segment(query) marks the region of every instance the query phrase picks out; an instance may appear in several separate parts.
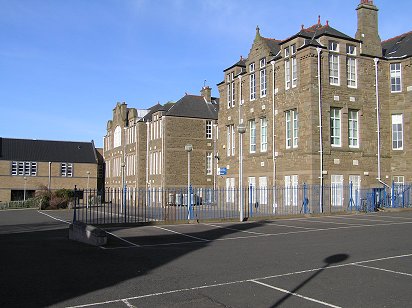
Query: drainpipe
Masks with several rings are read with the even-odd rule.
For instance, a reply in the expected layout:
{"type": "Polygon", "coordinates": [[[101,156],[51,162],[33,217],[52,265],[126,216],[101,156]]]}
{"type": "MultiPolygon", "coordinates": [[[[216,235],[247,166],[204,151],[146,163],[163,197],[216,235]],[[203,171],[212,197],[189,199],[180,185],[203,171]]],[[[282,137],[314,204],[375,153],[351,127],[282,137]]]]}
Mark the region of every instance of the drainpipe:
{"type": "Polygon", "coordinates": [[[321,88],[321,58],[320,56],[321,52],[321,48],[317,46],[316,51],[317,49],[318,63],[318,105],[319,121],[318,119],[319,125],[319,144],[320,166],[320,190],[319,207],[320,213],[323,213],[323,141],[322,134],[323,136],[322,127],[322,109],[321,88]]]}
{"type": "Polygon", "coordinates": [[[51,188],[51,168],[52,162],[47,163],[49,164],[48,173],[48,190],[52,189],[51,188]]]}
{"type": "Polygon", "coordinates": [[[277,203],[276,205],[276,159],[275,154],[276,150],[275,135],[275,61],[271,61],[272,69],[272,78],[273,82],[272,97],[272,152],[273,174],[273,212],[274,214],[277,203]]]}
{"type": "Polygon", "coordinates": [[[146,194],[148,190],[149,178],[149,136],[150,138],[149,130],[150,130],[149,126],[150,122],[148,121],[146,122],[147,134],[146,151],[146,185],[146,194]]]}
{"type": "Polygon", "coordinates": [[[391,189],[392,188],[381,180],[381,163],[380,142],[380,116],[379,107],[380,109],[379,102],[379,98],[378,77],[378,64],[379,60],[378,58],[374,58],[375,72],[375,87],[376,105],[376,109],[377,129],[377,181],[387,187],[391,189]]]}

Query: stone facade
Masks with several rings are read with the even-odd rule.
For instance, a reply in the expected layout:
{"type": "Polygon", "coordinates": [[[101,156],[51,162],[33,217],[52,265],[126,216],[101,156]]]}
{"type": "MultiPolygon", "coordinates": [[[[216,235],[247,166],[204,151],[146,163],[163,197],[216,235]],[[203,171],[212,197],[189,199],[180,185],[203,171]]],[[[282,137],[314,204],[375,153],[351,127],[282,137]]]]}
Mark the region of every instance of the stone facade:
{"type": "Polygon", "coordinates": [[[104,139],[104,156],[106,164],[106,187],[119,188],[123,186],[137,188],[157,188],[162,189],[166,188],[187,187],[188,179],[188,154],[185,150],[185,145],[192,144],[193,149],[190,153],[191,171],[191,185],[195,187],[212,187],[216,181],[215,153],[216,139],[215,131],[217,116],[217,104],[210,94],[210,88],[204,86],[201,96],[191,95],[186,95],[176,103],[168,103],[163,106],[158,104],[147,110],[137,110],[133,108],[128,108],[125,103],[117,105],[113,112],[113,119],[107,123],[107,133],[104,139]],[[209,158],[209,172],[206,171],[209,158]],[[205,133],[209,127],[209,134],[205,133]]]}
{"type": "MultiPolygon", "coordinates": [[[[80,157],[74,157],[59,161],[56,159],[44,161],[41,154],[35,155],[30,153],[31,150],[41,153],[41,145],[36,149],[24,146],[20,146],[19,150],[15,152],[15,148],[7,149],[3,146],[1,150],[8,152],[7,157],[0,154],[0,201],[24,200],[24,191],[26,191],[26,198],[34,196],[36,191],[44,189],[56,190],[64,188],[67,189],[74,189],[75,185],[80,189],[99,189],[98,183],[104,175],[99,172],[102,167],[99,163],[98,156],[92,143],[75,143],[76,148],[77,144],[88,145],[87,153],[89,157],[86,162],[80,157]],[[62,164],[71,165],[70,171],[65,174],[62,173],[62,164]]],[[[53,141],[53,145],[66,144],[69,142],[59,141],[60,142],[53,141]]],[[[60,153],[58,148],[53,158],[58,158],[60,153]]],[[[25,140],[18,140],[19,144],[25,144],[25,140]]],[[[33,142],[43,143],[44,141],[35,141],[29,140],[33,142]]]]}
{"type": "Polygon", "coordinates": [[[401,58],[392,58],[382,54],[384,43],[380,41],[377,22],[377,9],[373,2],[364,0],[357,6],[358,24],[356,39],[344,34],[329,26],[328,22],[323,26],[320,21],[308,29],[302,26],[301,31],[285,40],[262,38],[259,27],[247,58],[239,61],[224,71],[224,81],[218,84],[221,101],[219,116],[219,127],[220,137],[218,143],[219,165],[227,167],[227,175],[219,177],[219,187],[239,186],[239,140],[243,140],[243,185],[251,184],[259,187],[269,187],[273,185],[289,185],[293,178],[294,184],[319,184],[321,177],[324,185],[340,183],[348,185],[351,180],[360,181],[360,187],[380,187],[391,184],[393,180],[412,182],[412,172],[408,161],[412,159],[411,145],[408,141],[410,129],[412,83],[411,78],[411,54],[401,58]],[[395,149],[392,145],[394,115],[402,114],[402,146],[395,149]],[[394,93],[391,89],[391,71],[389,66],[393,63],[401,63],[401,91],[394,93]],[[246,132],[241,135],[237,129],[240,123],[245,124],[246,132]],[[375,82],[375,62],[377,66],[378,85],[375,82]],[[375,109],[379,105],[379,119],[375,109]],[[378,129],[380,147],[378,152],[378,129]]]}

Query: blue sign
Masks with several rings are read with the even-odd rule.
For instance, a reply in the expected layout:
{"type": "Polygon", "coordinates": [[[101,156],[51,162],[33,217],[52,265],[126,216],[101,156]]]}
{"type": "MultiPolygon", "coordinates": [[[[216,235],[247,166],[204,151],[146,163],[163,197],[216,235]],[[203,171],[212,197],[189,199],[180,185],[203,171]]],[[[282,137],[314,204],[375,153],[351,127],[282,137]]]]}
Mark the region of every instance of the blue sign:
{"type": "Polygon", "coordinates": [[[227,175],[227,168],[225,167],[219,167],[221,168],[217,168],[219,169],[218,173],[220,174],[218,175],[227,175]]]}

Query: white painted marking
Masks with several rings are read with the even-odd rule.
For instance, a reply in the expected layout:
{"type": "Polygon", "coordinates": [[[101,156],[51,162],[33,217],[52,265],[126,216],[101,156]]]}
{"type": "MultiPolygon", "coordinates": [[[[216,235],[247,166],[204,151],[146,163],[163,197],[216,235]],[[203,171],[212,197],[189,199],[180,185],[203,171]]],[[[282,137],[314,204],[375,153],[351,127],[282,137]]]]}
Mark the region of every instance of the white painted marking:
{"type": "Polygon", "coordinates": [[[75,306],[68,307],[73,308],[88,307],[92,306],[109,304],[119,302],[126,300],[134,300],[144,298],[164,295],[182,292],[209,288],[243,283],[248,282],[254,282],[259,280],[263,280],[272,278],[281,277],[316,271],[342,267],[351,266],[358,264],[366,263],[384,260],[394,259],[398,258],[411,257],[412,254],[407,254],[403,255],[400,255],[380,258],[361,261],[348,263],[332,266],[311,269],[281,274],[258,278],[247,279],[221,283],[206,285],[188,288],[179,289],[167,291],[148,294],[126,298],[107,301],[102,302],[98,302],[75,306]]]}
{"type": "Polygon", "coordinates": [[[316,228],[307,227],[295,226],[281,224],[275,223],[270,222],[269,224],[271,225],[283,227],[294,228],[299,229],[312,230],[316,230],[316,228]]]}
{"type": "Polygon", "coordinates": [[[134,243],[127,240],[112,233],[107,231],[104,231],[107,233],[118,239],[127,243],[135,247],[140,247],[140,245],[134,243]]]}
{"type": "Polygon", "coordinates": [[[364,221],[379,222],[390,223],[395,222],[397,221],[390,221],[383,219],[369,219],[354,217],[340,217],[336,219],[344,219],[342,220],[346,219],[360,221],[364,221]]]}
{"type": "Polygon", "coordinates": [[[339,308],[341,307],[339,306],[338,306],[324,302],[325,301],[316,300],[316,299],[301,295],[297,293],[291,292],[287,290],[280,288],[267,284],[254,280],[250,280],[250,281],[260,285],[262,285],[269,288],[274,289],[283,293],[284,293],[298,297],[309,301],[315,302],[322,305],[330,307],[339,308]]]}
{"type": "Polygon", "coordinates": [[[366,268],[371,269],[382,271],[396,274],[408,276],[412,276],[412,274],[396,271],[394,271],[386,269],[376,267],[361,265],[363,264],[356,264],[355,262],[354,266],[362,267],[366,268]]]}
{"type": "Polygon", "coordinates": [[[356,223],[347,223],[332,221],[328,221],[314,220],[309,221],[312,222],[316,223],[331,224],[341,225],[356,226],[362,226],[362,224],[356,223]]]}
{"type": "MultiPolygon", "coordinates": [[[[148,245],[140,245],[140,247],[150,247],[163,246],[174,245],[195,243],[204,242],[208,242],[223,241],[232,240],[247,239],[261,237],[266,237],[287,235],[304,233],[324,231],[337,230],[357,228],[370,227],[384,226],[397,225],[412,224],[412,220],[411,222],[401,222],[391,223],[364,225],[354,225],[338,227],[324,228],[314,229],[314,228],[306,230],[276,233],[260,234],[256,235],[244,236],[233,237],[213,239],[214,240],[209,240],[198,238],[181,233],[166,229],[168,231],[173,232],[193,238],[200,240],[198,241],[183,242],[169,243],[158,244],[148,245]]],[[[117,249],[115,246],[109,249],[117,249]]],[[[119,249],[124,249],[124,247],[119,247],[119,249]]],[[[132,246],[128,248],[133,248],[132,246]]]]}
{"type": "Polygon", "coordinates": [[[192,238],[202,241],[210,241],[210,240],[197,237],[182,233],[176,231],[161,227],[157,226],[154,226],[154,228],[162,229],[163,230],[177,234],[191,238],[192,238]]]}
{"type": "Polygon", "coordinates": [[[135,308],[137,307],[129,303],[127,299],[125,299],[121,301],[126,304],[127,307],[131,308],[135,308]]]}
{"type": "MultiPolygon", "coordinates": [[[[379,213],[378,217],[390,218],[397,219],[412,220],[412,216],[411,218],[403,217],[396,216],[384,215],[380,215],[379,213]]],[[[368,216],[370,215],[365,215],[368,216]]],[[[377,215],[376,213],[375,215],[377,215]]]]}
{"type": "Polygon", "coordinates": [[[228,230],[240,232],[252,234],[261,235],[265,235],[265,233],[256,232],[250,231],[241,230],[234,228],[227,227],[223,227],[218,225],[212,224],[203,224],[206,225],[222,229],[226,229],[228,230]]]}
{"type": "Polygon", "coordinates": [[[55,217],[40,211],[41,210],[36,211],[41,214],[49,217],[57,221],[64,222],[62,223],[70,224],[71,222],[57,218],[55,217]]]}

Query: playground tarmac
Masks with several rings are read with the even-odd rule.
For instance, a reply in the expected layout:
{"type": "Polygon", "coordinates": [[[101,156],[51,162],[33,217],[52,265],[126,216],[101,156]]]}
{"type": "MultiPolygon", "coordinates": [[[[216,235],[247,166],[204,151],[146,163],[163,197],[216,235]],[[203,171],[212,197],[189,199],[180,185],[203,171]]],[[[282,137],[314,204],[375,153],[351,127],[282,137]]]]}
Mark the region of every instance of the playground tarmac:
{"type": "Polygon", "coordinates": [[[410,307],[412,298],[412,211],[386,212],[270,220],[266,221],[160,225],[108,228],[108,244],[103,247],[93,247],[68,240],[68,224],[72,216],[71,211],[0,210],[0,261],[2,265],[0,300],[0,307],[232,307],[410,307]]]}

